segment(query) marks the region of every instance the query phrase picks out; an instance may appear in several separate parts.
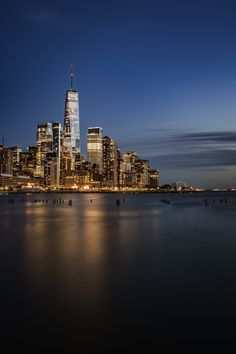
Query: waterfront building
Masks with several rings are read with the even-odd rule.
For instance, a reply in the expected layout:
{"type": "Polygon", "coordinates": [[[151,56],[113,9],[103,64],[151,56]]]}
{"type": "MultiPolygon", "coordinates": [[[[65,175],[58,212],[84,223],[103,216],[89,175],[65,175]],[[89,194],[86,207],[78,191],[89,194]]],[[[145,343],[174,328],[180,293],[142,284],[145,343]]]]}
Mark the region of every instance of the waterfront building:
{"type": "Polygon", "coordinates": [[[51,152],[46,155],[46,158],[44,162],[44,183],[43,183],[45,187],[55,187],[59,186],[59,173],[60,169],[58,168],[59,160],[56,154],[56,152],[51,152]]]}
{"type": "Polygon", "coordinates": [[[13,153],[11,149],[7,148],[6,148],[2,145],[0,145],[0,173],[5,174],[12,175],[13,173],[13,153]]]}
{"type": "Polygon", "coordinates": [[[27,151],[23,152],[23,150],[20,154],[19,161],[19,166],[20,174],[31,176],[34,176],[34,171],[35,173],[37,163],[36,158],[36,150],[37,152],[36,146],[29,146],[28,148],[27,146],[27,151]]]}
{"type": "Polygon", "coordinates": [[[93,170],[98,173],[98,177],[96,173],[94,175],[95,180],[100,179],[102,174],[103,166],[103,153],[102,132],[102,128],[100,127],[90,127],[89,129],[88,127],[87,140],[87,147],[88,161],[91,165],[93,170]]]}
{"type": "Polygon", "coordinates": [[[127,187],[134,187],[136,184],[136,172],[135,163],[138,159],[139,161],[139,155],[134,151],[128,151],[123,154],[122,170],[122,186],[127,187]]]}
{"type": "Polygon", "coordinates": [[[3,173],[4,156],[3,155],[4,147],[1,143],[0,148],[0,173],[3,173]]]}
{"type": "Polygon", "coordinates": [[[12,170],[13,175],[17,175],[20,174],[20,154],[22,153],[22,149],[18,146],[13,146],[6,149],[8,149],[12,152],[10,154],[11,158],[12,170]]]}
{"type": "Polygon", "coordinates": [[[30,177],[26,176],[13,176],[12,174],[8,174],[0,173],[0,187],[3,188],[7,188],[26,187],[30,184],[31,180],[30,177]]]}
{"type": "Polygon", "coordinates": [[[122,178],[123,172],[122,168],[123,166],[123,160],[122,155],[118,147],[117,149],[117,186],[120,187],[122,186],[122,178]]]}
{"type": "Polygon", "coordinates": [[[65,188],[81,189],[84,190],[90,187],[90,178],[89,163],[87,162],[83,162],[79,171],[67,171],[65,178],[65,188]]]}
{"type": "Polygon", "coordinates": [[[159,175],[159,171],[156,169],[149,169],[149,185],[150,189],[157,189],[159,186],[159,180],[160,176],[159,175]]]}
{"type": "Polygon", "coordinates": [[[149,167],[149,162],[148,160],[138,159],[135,162],[135,177],[134,186],[137,188],[146,188],[149,184],[149,173],[148,175],[149,167]]]}
{"type": "Polygon", "coordinates": [[[117,142],[107,136],[105,136],[102,141],[103,143],[103,185],[109,187],[117,187],[118,181],[118,173],[117,169],[118,155],[117,151],[118,149],[117,142]]]}
{"type": "Polygon", "coordinates": [[[53,140],[53,152],[55,155],[54,161],[55,160],[56,174],[56,176],[54,180],[56,186],[58,187],[62,182],[62,159],[63,139],[63,130],[61,124],[57,122],[53,122],[52,124],[53,140]]]}
{"type": "Polygon", "coordinates": [[[52,152],[53,146],[53,141],[52,124],[50,123],[39,123],[37,127],[37,136],[36,151],[37,149],[36,156],[36,160],[37,164],[36,165],[35,176],[42,177],[44,176],[44,170],[43,166],[44,162],[46,159],[46,155],[51,152],[52,152]]]}
{"type": "Polygon", "coordinates": [[[70,89],[67,90],[66,95],[65,101],[64,124],[64,148],[63,155],[64,153],[65,162],[64,166],[66,170],[74,170],[75,161],[76,159],[76,155],[80,154],[80,133],[79,110],[79,93],[73,87],[73,72],[71,69],[70,80],[70,89]]]}
{"type": "Polygon", "coordinates": [[[139,155],[134,151],[128,151],[123,155],[121,177],[120,182],[122,187],[147,188],[149,185],[149,161],[144,159],[140,159],[139,155]]]}

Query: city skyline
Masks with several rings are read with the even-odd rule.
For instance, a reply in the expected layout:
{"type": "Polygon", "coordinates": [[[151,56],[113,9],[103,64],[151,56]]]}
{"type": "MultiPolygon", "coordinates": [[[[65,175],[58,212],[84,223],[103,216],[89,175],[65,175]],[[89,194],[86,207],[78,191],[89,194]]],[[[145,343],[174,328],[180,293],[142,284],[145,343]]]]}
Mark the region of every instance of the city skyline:
{"type": "MultiPolygon", "coordinates": [[[[159,191],[159,171],[151,167],[148,160],[142,159],[138,152],[132,151],[121,153],[117,142],[108,136],[103,136],[103,129],[99,127],[88,127],[87,138],[87,156],[83,155],[80,149],[79,92],[74,88],[73,81],[74,74],[71,65],[70,76],[70,87],[66,92],[65,99],[64,124],[55,121],[37,123],[36,143],[22,150],[20,146],[5,146],[4,143],[0,144],[0,190],[34,190],[49,191],[54,190],[99,191],[104,190],[109,191],[126,190],[145,191],[159,191]]],[[[178,185],[172,185],[177,191],[178,185]]],[[[186,184],[185,189],[190,188],[186,184]]]]}
{"type": "Polygon", "coordinates": [[[133,1],[114,3],[92,1],[88,4],[72,1],[68,9],[65,2],[41,2],[39,6],[35,1],[24,1],[19,5],[14,1],[9,5],[4,4],[1,24],[9,31],[2,31],[3,55],[1,59],[2,73],[1,87],[2,107],[1,132],[5,134],[5,146],[18,145],[25,147],[35,142],[32,132],[40,121],[63,121],[63,98],[67,80],[65,73],[71,63],[75,63],[75,85],[80,93],[81,137],[81,149],[85,151],[87,127],[102,126],[105,133],[117,140],[122,151],[133,150],[141,152],[142,156],[161,171],[161,184],[179,180],[205,187],[235,187],[236,170],[234,157],[236,136],[235,114],[236,74],[235,67],[236,51],[233,45],[236,28],[234,17],[236,6],[232,1],[193,1],[163,1],[133,1]]]}

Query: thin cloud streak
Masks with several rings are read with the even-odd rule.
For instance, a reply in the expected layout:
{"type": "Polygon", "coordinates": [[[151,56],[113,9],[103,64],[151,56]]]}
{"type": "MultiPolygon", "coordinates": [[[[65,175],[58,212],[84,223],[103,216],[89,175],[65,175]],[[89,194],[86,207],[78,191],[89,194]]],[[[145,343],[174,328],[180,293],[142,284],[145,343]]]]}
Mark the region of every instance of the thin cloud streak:
{"type": "Polygon", "coordinates": [[[181,134],[177,136],[176,137],[176,142],[180,141],[187,142],[196,141],[203,142],[221,142],[223,143],[232,142],[236,143],[236,132],[232,131],[226,131],[224,132],[203,132],[193,133],[181,134]]]}
{"type": "Polygon", "coordinates": [[[161,168],[173,168],[177,169],[186,168],[205,168],[209,167],[220,168],[224,166],[236,166],[236,131],[202,132],[173,133],[165,135],[164,137],[161,131],[159,135],[156,130],[149,132],[145,137],[132,141],[123,142],[124,147],[129,149],[130,148],[139,152],[141,152],[143,157],[149,158],[152,163],[156,163],[161,168]]]}
{"type": "Polygon", "coordinates": [[[179,154],[181,153],[165,154],[157,154],[155,157],[154,155],[149,158],[154,161],[163,167],[174,168],[194,168],[213,167],[217,168],[217,167],[221,168],[223,166],[236,166],[236,160],[235,156],[236,154],[236,150],[213,150],[211,151],[207,151],[191,153],[179,154]]]}

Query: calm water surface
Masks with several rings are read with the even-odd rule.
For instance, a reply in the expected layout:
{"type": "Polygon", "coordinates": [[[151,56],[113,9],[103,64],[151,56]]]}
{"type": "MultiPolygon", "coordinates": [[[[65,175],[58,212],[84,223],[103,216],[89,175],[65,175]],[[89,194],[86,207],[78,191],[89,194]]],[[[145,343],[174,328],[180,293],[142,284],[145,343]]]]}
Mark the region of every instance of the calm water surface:
{"type": "Polygon", "coordinates": [[[10,349],[13,344],[28,350],[30,340],[34,341],[31,354],[41,347],[42,354],[46,343],[55,348],[65,347],[68,353],[105,352],[132,352],[141,348],[144,353],[151,352],[151,345],[155,345],[155,352],[236,352],[234,341],[236,325],[236,193],[195,194],[96,194],[20,195],[0,196],[0,265],[2,342],[10,349]],[[64,203],[54,203],[53,199],[63,198],[64,203]],[[33,203],[34,199],[48,200],[47,204],[43,202],[33,203]],[[161,199],[168,199],[171,204],[163,203],[161,199]],[[120,206],[115,205],[118,197],[121,201],[120,206]],[[73,202],[72,206],[67,205],[70,198],[73,202]],[[14,199],[14,203],[8,203],[8,199],[14,199]],[[208,205],[203,204],[207,197],[208,205]]]}

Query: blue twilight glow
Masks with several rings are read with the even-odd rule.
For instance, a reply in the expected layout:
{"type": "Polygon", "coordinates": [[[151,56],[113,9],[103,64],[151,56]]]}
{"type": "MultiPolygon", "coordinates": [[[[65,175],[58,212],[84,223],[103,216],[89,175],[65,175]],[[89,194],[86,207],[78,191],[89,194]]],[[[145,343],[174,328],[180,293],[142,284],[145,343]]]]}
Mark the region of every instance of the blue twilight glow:
{"type": "Polygon", "coordinates": [[[156,0],[84,1],[80,0],[62,1],[12,0],[1,5],[1,79],[0,84],[1,106],[1,132],[5,137],[5,144],[26,146],[35,143],[35,132],[38,123],[44,121],[60,121],[63,125],[64,113],[64,94],[68,87],[68,67],[74,62],[75,86],[80,93],[81,150],[85,155],[87,127],[101,126],[106,134],[118,141],[121,151],[136,150],[144,158],[149,158],[152,166],[161,170],[161,184],[179,180],[183,180],[194,185],[211,186],[235,186],[236,164],[235,155],[236,151],[236,45],[236,2],[232,0],[156,0]],[[234,137],[228,140],[230,133],[234,137]]]}

